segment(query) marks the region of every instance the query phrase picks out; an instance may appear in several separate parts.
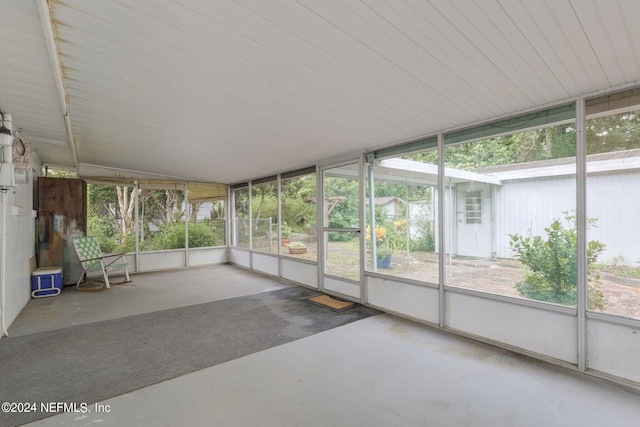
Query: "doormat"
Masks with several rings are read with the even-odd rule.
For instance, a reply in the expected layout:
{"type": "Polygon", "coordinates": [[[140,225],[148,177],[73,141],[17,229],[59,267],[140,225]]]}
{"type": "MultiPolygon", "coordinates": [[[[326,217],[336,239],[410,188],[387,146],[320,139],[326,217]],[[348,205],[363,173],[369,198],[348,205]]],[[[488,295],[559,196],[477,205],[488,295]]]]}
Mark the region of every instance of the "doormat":
{"type": "Polygon", "coordinates": [[[335,311],[341,311],[346,310],[355,306],[356,304],[353,302],[340,300],[329,296],[330,295],[318,295],[320,296],[311,297],[306,300],[312,303],[324,307],[329,308],[335,311]]]}

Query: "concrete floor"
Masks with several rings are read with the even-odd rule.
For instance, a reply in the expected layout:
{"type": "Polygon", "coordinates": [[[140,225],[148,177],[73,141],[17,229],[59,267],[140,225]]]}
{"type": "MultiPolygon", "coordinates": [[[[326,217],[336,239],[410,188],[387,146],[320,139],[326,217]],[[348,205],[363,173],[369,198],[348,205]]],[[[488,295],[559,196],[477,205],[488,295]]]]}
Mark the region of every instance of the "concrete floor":
{"type": "MultiPolygon", "coordinates": [[[[59,296],[36,299],[32,298],[8,330],[10,336],[22,335],[49,330],[163,310],[281,289],[288,285],[250,271],[225,265],[217,265],[131,275],[132,282],[115,286],[99,291],[80,291],[67,286],[59,296]]],[[[116,277],[114,282],[118,282],[120,278],[116,277]]]]}
{"type": "MultiPolygon", "coordinates": [[[[600,380],[388,315],[379,315],[100,402],[98,408],[90,401],[88,414],[64,413],[38,421],[31,425],[136,425],[296,426],[640,426],[640,395],[600,380]]],[[[288,285],[229,265],[195,269],[135,275],[133,284],[117,286],[110,290],[96,293],[64,292],[58,297],[32,301],[11,329],[15,334],[41,331],[45,326],[33,324],[47,319],[49,329],[132,314],[277,289],[288,285]]]]}

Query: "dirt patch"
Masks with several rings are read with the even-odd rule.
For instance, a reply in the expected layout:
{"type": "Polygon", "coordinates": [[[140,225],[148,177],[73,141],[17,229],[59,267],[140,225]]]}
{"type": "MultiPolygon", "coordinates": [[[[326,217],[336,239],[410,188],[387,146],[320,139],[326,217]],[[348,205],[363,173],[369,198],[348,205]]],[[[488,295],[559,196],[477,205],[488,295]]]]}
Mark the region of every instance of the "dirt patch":
{"type": "MultiPolygon", "coordinates": [[[[446,284],[521,299],[514,285],[523,279],[525,271],[517,259],[459,258],[452,258],[446,260],[446,284]]],[[[607,271],[601,271],[599,280],[591,283],[602,291],[605,297],[605,306],[602,312],[632,318],[640,319],[640,280],[631,278],[619,277],[607,271]]],[[[396,251],[392,257],[390,269],[379,268],[377,272],[382,274],[437,284],[439,280],[438,255],[432,252],[404,252],[396,251]]],[[[349,242],[330,242],[328,271],[332,274],[357,280],[359,271],[359,245],[349,242]]],[[[304,255],[295,255],[295,257],[311,260],[316,260],[315,247],[311,246],[310,252],[304,255]]],[[[366,271],[374,270],[370,257],[366,261],[366,271]]]]}

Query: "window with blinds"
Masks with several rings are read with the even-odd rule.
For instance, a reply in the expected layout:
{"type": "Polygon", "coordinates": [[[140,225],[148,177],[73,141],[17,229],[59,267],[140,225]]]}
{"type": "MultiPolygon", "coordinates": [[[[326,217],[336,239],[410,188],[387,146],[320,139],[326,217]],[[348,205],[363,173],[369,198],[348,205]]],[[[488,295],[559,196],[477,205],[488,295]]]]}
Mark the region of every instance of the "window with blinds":
{"type": "Polygon", "coordinates": [[[465,220],[466,224],[482,224],[482,191],[470,190],[465,192],[465,220]]]}

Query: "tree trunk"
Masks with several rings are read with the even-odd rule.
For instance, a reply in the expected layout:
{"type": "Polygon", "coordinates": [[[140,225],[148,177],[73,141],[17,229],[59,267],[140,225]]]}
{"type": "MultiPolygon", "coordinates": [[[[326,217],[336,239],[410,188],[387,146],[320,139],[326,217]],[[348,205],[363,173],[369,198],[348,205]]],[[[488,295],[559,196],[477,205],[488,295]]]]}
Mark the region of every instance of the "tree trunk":
{"type": "Polygon", "coordinates": [[[127,187],[116,186],[118,201],[118,205],[120,216],[122,219],[122,233],[127,236],[133,232],[134,219],[133,216],[135,205],[135,187],[129,193],[129,188],[127,187]]]}

